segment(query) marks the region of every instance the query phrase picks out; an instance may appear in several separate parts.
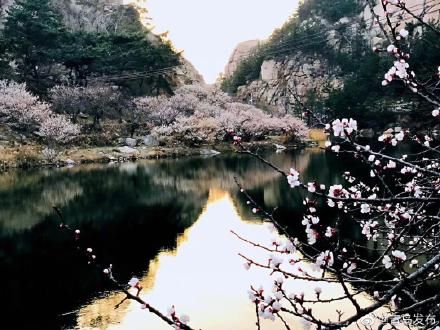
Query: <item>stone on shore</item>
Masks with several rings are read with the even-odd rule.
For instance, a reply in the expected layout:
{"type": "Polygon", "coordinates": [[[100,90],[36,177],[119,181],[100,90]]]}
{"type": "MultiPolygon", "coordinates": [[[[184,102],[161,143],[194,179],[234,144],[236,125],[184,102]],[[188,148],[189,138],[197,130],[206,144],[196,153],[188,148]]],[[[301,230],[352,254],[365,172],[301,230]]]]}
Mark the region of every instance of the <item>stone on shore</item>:
{"type": "Polygon", "coordinates": [[[139,154],[139,152],[138,150],[128,146],[125,146],[117,148],[116,147],[115,151],[125,154],[139,154]]]}

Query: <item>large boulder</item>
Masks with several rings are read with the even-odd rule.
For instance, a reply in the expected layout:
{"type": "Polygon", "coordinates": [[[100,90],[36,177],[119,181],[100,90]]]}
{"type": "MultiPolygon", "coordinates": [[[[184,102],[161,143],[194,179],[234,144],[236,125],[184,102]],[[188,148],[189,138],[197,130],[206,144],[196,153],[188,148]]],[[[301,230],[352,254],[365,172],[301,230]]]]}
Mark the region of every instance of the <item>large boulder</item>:
{"type": "Polygon", "coordinates": [[[131,147],[135,147],[137,144],[137,140],[132,138],[126,138],[125,141],[125,145],[131,147]]]}

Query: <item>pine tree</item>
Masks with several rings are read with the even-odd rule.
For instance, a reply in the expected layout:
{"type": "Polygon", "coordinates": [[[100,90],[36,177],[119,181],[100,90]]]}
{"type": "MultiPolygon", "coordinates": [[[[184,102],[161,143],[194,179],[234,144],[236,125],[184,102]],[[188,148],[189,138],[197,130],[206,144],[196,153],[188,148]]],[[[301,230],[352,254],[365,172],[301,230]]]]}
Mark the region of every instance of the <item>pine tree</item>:
{"type": "Polygon", "coordinates": [[[60,59],[62,51],[59,47],[65,37],[65,30],[61,21],[60,15],[52,8],[49,0],[17,0],[15,4],[9,8],[4,30],[5,58],[15,64],[17,75],[21,81],[26,82],[28,86],[31,90],[40,94],[53,84],[53,67],[60,59]]]}

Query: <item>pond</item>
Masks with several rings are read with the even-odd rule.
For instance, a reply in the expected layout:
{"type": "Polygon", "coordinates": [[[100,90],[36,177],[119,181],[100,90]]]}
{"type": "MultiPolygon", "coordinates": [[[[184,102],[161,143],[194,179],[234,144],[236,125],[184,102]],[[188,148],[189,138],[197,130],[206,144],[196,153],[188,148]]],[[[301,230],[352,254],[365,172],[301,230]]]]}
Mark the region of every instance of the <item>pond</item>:
{"type": "MultiPolygon", "coordinates": [[[[115,277],[124,282],[135,276],[141,278],[142,297],[164,313],[173,304],[178,312],[190,315],[193,327],[205,329],[255,329],[254,307],[248,298],[249,285],[271,287],[272,280],[265,271],[253,268],[246,270],[238,253],[243,253],[259,260],[268,260],[265,253],[231,235],[231,229],[250,240],[267,243],[273,236],[260,216],[252,213],[234,181],[235,176],[265,208],[275,209],[275,216],[300,238],[304,231],[301,224],[302,199],[298,191],[290,189],[284,178],[251,156],[228,154],[207,158],[200,157],[175,160],[156,160],[122,164],[94,165],[4,173],[0,175],[0,286],[4,329],[170,329],[134,302],[126,302],[114,309],[125,295],[111,290],[101,270],[113,263],[115,277]],[[72,236],[59,228],[60,221],[52,210],[53,205],[60,208],[68,225],[81,230],[81,247],[93,247],[99,267],[92,267],[75,247],[77,243],[72,236]]],[[[307,149],[291,152],[266,154],[267,158],[283,169],[297,168],[305,180],[319,179],[323,183],[339,183],[343,162],[338,157],[318,149],[307,149]]],[[[292,290],[301,290],[312,298],[316,284],[293,280],[292,290]]],[[[333,317],[331,308],[324,304],[318,308],[319,316],[333,317]]],[[[338,295],[340,288],[327,286],[322,297],[338,295]]],[[[281,323],[268,321],[267,329],[283,329],[281,323]]],[[[348,235],[357,240],[359,231],[348,228],[348,235]]],[[[299,320],[291,320],[295,329],[304,327],[299,320]]],[[[369,302],[369,296],[361,296],[362,303],[369,302]]]]}

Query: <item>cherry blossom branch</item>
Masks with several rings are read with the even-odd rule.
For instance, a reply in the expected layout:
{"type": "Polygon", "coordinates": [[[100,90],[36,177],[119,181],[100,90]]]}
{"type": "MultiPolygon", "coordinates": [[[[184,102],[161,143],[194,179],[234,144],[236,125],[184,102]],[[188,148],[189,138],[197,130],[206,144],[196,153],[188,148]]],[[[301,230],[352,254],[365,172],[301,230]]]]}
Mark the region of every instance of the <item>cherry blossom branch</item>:
{"type": "Polygon", "coordinates": [[[255,305],[256,319],[256,324],[257,330],[261,330],[260,319],[259,312],[259,308],[258,303],[259,302],[255,301],[255,305]]]}
{"type": "MultiPolygon", "coordinates": [[[[132,300],[138,302],[141,306],[141,308],[146,310],[155,315],[171,326],[181,330],[195,330],[187,325],[187,317],[183,316],[180,318],[176,316],[175,312],[171,312],[171,317],[168,317],[164,314],[139,297],[139,294],[142,289],[137,278],[133,278],[129,283],[129,286],[136,289],[137,291],[136,295],[132,294],[127,288],[127,286],[120,283],[116,280],[112,273],[112,265],[104,269],[103,272],[107,277],[118,289],[120,291],[125,294],[125,298],[114,307],[119,309],[119,306],[127,300],[132,300]]],[[[60,219],[61,219],[60,228],[68,231],[73,234],[76,242],[79,242],[81,233],[79,229],[74,230],[65,224],[61,210],[57,207],[52,207],[60,219]]],[[[98,267],[95,263],[96,255],[93,254],[93,248],[81,249],[78,245],[78,248],[82,251],[89,261],[88,263],[98,267]]]]}
{"type": "Polygon", "coordinates": [[[419,15],[415,15],[412,11],[408,9],[404,3],[400,4],[399,4],[396,6],[404,11],[419,22],[422,25],[426,27],[433,32],[439,36],[440,36],[440,31],[435,28],[430,24],[429,24],[422,19],[419,15]]]}

